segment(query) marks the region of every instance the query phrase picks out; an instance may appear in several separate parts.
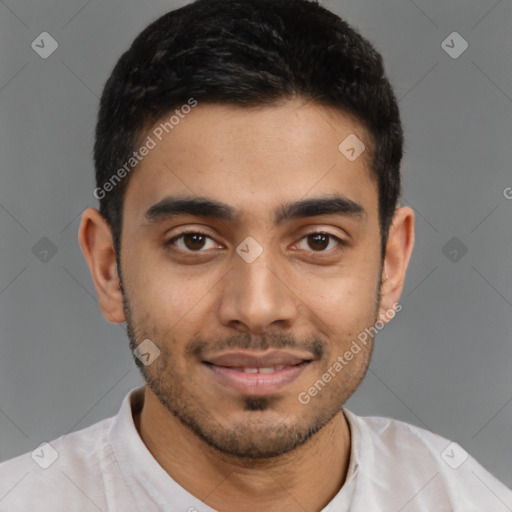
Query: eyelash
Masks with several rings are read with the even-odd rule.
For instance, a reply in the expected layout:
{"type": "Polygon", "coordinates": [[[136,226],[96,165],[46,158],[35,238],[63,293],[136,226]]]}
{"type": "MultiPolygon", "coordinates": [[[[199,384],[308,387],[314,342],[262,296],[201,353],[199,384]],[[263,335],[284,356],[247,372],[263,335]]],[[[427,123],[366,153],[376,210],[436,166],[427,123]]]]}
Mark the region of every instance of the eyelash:
{"type": "MultiPolygon", "coordinates": [[[[164,243],[165,247],[169,247],[173,250],[179,251],[187,253],[195,253],[199,254],[207,251],[201,250],[195,251],[179,249],[176,250],[173,246],[175,241],[179,240],[179,239],[188,234],[193,234],[200,235],[213,240],[211,236],[206,233],[196,230],[191,230],[189,231],[184,231],[173,237],[164,243]]],[[[338,244],[338,249],[346,246],[347,244],[345,241],[334,235],[330,233],[323,231],[313,231],[301,237],[300,241],[301,241],[313,235],[321,234],[326,236],[331,239],[335,240],[338,244]]],[[[318,257],[333,251],[332,249],[328,251],[305,251],[307,252],[311,252],[314,258],[318,257]]]]}

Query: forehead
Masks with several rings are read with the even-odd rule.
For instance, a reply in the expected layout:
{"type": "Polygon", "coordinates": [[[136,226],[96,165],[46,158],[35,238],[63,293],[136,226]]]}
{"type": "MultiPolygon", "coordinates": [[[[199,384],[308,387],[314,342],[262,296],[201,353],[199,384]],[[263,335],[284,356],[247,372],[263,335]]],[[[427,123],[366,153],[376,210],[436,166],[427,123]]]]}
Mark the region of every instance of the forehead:
{"type": "Polygon", "coordinates": [[[143,220],[150,208],[170,197],[200,197],[213,199],[231,206],[232,214],[228,219],[240,221],[266,218],[274,222],[283,218],[283,205],[318,197],[342,197],[347,202],[362,205],[365,214],[376,214],[378,206],[377,184],[370,167],[370,152],[366,148],[355,161],[346,157],[344,141],[361,141],[368,149],[371,142],[361,123],[346,113],[314,104],[291,101],[279,106],[254,109],[214,104],[199,104],[170,129],[167,124],[168,133],[161,127],[167,118],[150,128],[143,139],[152,138],[154,148],[138,163],[130,181],[124,201],[125,213],[135,222],[143,220]]]}

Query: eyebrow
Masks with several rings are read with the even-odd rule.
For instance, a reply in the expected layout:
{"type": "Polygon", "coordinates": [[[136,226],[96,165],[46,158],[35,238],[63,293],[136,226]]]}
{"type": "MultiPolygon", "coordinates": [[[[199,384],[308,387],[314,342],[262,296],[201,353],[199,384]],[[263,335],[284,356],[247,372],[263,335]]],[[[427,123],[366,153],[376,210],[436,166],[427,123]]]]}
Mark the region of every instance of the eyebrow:
{"type": "MultiPolygon", "coordinates": [[[[167,196],[149,208],[144,215],[145,223],[154,224],[172,217],[188,215],[225,221],[236,222],[240,217],[240,212],[227,204],[211,198],[200,196],[167,196]]],[[[352,218],[361,219],[368,216],[363,206],[342,195],[328,196],[301,200],[285,204],[274,211],[274,222],[278,225],[290,220],[325,215],[335,215],[352,218]]]]}

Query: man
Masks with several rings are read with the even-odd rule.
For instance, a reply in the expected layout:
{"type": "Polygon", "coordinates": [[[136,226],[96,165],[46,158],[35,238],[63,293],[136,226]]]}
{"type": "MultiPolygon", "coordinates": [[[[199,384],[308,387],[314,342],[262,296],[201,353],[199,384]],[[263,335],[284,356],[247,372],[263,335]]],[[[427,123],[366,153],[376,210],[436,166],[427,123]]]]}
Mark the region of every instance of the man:
{"type": "Polygon", "coordinates": [[[126,322],[130,345],[147,385],[130,391],[117,415],[0,465],[0,511],[42,510],[165,511],[500,511],[512,510],[512,493],[456,444],[426,430],[391,419],[358,417],[343,407],[368,369],[375,333],[396,314],[414,241],[414,215],[410,208],[398,206],[403,136],[396,101],[376,50],[341,19],[315,3],[304,0],[199,0],[158,19],[140,34],[115,67],[102,96],[95,141],[96,190],[101,210],[87,209],[83,215],[78,239],[92,275],[103,316],[112,323],[126,322]]]}

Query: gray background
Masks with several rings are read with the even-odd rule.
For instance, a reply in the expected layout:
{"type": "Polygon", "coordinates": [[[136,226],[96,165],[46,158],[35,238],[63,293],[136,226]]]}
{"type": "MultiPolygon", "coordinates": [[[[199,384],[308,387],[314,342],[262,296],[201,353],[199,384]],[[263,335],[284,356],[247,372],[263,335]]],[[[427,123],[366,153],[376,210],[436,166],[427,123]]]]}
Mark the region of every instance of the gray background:
{"type": "MultiPolygon", "coordinates": [[[[512,487],[512,341],[512,201],[503,194],[512,184],[511,160],[512,70],[512,1],[438,0],[339,0],[322,2],[358,28],[380,50],[400,102],[406,137],[403,203],[415,209],[417,238],[402,298],[403,311],[377,337],[374,358],[366,378],[347,406],[357,414],[390,416],[424,427],[456,441],[508,486],[512,487]],[[444,51],[440,43],[456,30],[470,44],[467,50],[455,60],[444,51]]],[[[97,203],[93,196],[92,140],[98,101],[106,79],[121,53],[150,21],[185,2],[154,0],[6,0],[0,3],[0,325],[0,461],[33,449],[40,444],[115,414],[126,392],[143,383],[128,348],[124,325],[108,324],[99,311],[92,280],[76,239],[82,210],[97,203]],[[59,42],[59,48],[47,59],[42,59],[30,45],[45,30],[59,42]],[[38,242],[45,236],[52,242],[58,252],[41,253],[49,241],[38,242]]]]}

